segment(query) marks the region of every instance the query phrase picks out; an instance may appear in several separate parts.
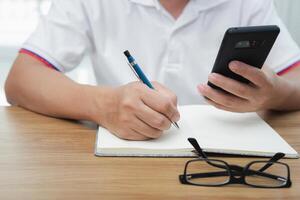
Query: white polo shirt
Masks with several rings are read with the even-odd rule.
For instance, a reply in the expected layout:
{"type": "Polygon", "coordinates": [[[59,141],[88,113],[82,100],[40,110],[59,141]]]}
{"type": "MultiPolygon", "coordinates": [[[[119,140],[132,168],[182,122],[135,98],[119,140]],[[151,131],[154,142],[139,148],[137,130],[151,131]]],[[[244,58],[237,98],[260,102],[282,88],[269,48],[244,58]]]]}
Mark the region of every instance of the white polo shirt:
{"type": "Polygon", "coordinates": [[[196,87],[199,83],[205,83],[214,63],[221,41],[226,30],[230,27],[256,25],[278,25],[281,29],[281,33],[266,63],[277,72],[286,68],[300,59],[300,51],[276,13],[272,0],[190,0],[180,17],[176,20],[161,6],[158,0],[54,0],[48,15],[42,17],[39,25],[23,47],[46,60],[62,72],[68,71],[76,67],[80,62],[85,54],[88,53],[92,61],[96,79],[99,85],[119,86],[137,80],[128,66],[123,51],[128,49],[136,59],[150,80],[157,80],[168,87],[177,94],[180,104],[196,104],[201,103],[202,99],[198,93],[196,87]]]}

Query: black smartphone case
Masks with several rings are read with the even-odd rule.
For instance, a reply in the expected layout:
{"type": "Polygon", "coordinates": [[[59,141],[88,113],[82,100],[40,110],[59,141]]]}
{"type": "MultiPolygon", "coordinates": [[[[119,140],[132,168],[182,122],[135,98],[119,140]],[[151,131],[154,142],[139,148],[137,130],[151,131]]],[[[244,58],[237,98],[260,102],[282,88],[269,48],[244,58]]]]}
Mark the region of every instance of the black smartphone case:
{"type": "MultiPolygon", "coordinates": [[[[235,60],[243,62],[257,68],[262,68],[263,65],[276,40],[276,39],[280,32],[280,27],[271,25],[273,26],[263,26],[241,27],[229,28],[226,32],[224,37],[216,59],[213,68],[211,72],[218,73],[244,83],[248,83],[250,81],[234,73],[230,70],[228,66],[230,62],[235,60]]],[[[216,89],[221,89],[209,82],[208,85],[216,89]]]]}

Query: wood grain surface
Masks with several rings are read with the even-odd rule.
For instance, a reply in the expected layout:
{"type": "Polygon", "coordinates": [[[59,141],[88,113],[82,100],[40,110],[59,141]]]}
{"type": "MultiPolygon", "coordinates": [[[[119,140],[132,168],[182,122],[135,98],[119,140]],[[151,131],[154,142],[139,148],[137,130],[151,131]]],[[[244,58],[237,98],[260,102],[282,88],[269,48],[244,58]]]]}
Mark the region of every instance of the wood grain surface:
{"type": "MultiPolygon", "coordinates": [[[[300,200],[300,160],[294,159],[283,160],[291,166],[293,186],[288,189],[258,189],[237,185],[222,187],[199,187],[179,184],[178,175],[183,172],[184,164],[189,159],[181,158],[102,158],[94,156],[94,149],[96,126],[90,123],[76,122],[51,118],[30,112],[18,107],[0,107],[0,200],[20,199],[24,200],[63,199],[102,199],[106,200],[113,199],[181,199],[214,200],[269,199],[300,200]]],[[[300,112],[282,113],[269,112],[260,114],[267,122],[300,153],[300,112]]],[[[254,159],[253,158],[222,158],[231,163],[244,164],[254,159]]]]}

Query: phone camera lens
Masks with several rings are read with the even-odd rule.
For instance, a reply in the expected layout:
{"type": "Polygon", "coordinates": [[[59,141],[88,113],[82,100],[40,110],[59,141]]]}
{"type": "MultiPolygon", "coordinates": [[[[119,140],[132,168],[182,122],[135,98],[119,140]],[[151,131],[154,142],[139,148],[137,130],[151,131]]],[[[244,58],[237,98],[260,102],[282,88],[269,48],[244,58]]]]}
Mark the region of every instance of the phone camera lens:
{"type": "Polygon", "coordinates": [[[250,41],[238,41],[240,42],[236,43],[235,48],[240,49],[244,48],[248,48],[252,46],[251,45],[250,41]]]}

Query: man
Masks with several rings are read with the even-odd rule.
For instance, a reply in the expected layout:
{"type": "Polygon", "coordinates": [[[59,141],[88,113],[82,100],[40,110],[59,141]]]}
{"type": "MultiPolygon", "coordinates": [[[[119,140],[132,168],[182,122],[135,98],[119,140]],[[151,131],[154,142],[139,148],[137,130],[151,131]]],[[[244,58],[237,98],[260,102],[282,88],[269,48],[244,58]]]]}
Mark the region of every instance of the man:
{"type": "Polygon", "coordinates": [[[170,120],[178,121],[180,117],[177,108],[177,99],[180,104],[198,104],[205,101],[198,92],[210,99],[209,103],[221,109],[238,112],[245,112],[272,109],[284,110],[299,109],[300,90],[295,83],[277,75],[288,70],[292,71],[286,75],[295,77],[299,71],[300,51],[277,15],[272,0],[216,0],[212,1],[200,0],[124,0],[115,1],[105,0],[95,1],[91,0],[54,1],[48,16],[43,17],[37,29],[25,44],[14,64],[6,83],[6,93],[9,102],[37,112],[56,117],[91,120],[105,127],[121,138],[131,140],[144,140],[158,137],[171,126],[170,120]],[[281,27],[281,33],[266,63],[272,70],[258,70],[243,63],[235,62],[230,63],[230,70],[250,80],[252,84],[246,85],[216,74],[209,75],[224,33],[228,27],[258,25],[266,25],[275,24],[281,27]],[[89,52],[99,86],[80,85],[67,78],[62,72],[68,71],[76,67],[86,52],[89,52]],[[148,89],[144,84],[135,81],[134,75],[127,65],[122,51],[129,49],[146,73],[154,82],[156,90],[148,89]],[[207,77],[213,83],[232,94],[227,94],[214,90],[206,85],[207,77]]]}

